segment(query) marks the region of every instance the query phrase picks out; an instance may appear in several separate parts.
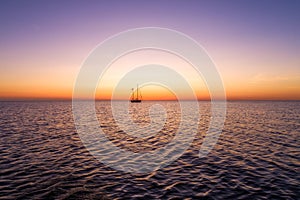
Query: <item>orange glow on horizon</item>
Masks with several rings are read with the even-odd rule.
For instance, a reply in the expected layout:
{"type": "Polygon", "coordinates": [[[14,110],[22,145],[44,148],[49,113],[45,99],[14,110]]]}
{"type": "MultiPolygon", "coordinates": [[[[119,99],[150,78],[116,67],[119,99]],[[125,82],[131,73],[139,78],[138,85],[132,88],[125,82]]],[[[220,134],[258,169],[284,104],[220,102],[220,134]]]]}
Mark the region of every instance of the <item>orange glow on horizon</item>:
{"type": "MultiPolygon", "coordinates": [[[[58,69],[46,68],[39,68],[35,65],[28,69],[22,69],[15,71],[9,68],[5,69],[0,69],[0,100],[37,99],[63,99],[72,100],[73,88],[77,73],[76,68],[62,66],[58,69]]],[[[269,73],[258,73],[250,76],[249,74],[242,71],[232,71],[232,69],[224,69],[219,71],[223,79],[227,97],[228,100],[300,100],[300,75],[296,72],[277,75],[269,73]]],[[[118,60],[107,72],[107,76],[103,78],[103,87],[96,89],[95,99],[100,100],[111,100],[113,89],[118,82],[118,78],[129,69],[150,58],[157,58],[158,61],[163,63],[167,66],[172,66],[186,76],[195,92],[198,100],[210,100],[210,96],[203,80],[195,75],[194,71],[190,69],[188,65],[177,58],[171,55],[164,53],[158,53],[147,51],[146,54],[138,53],[127,56],[123,59],[118,60]]],[[[141,91],[143,96],[143,100],[177,100],[176,96],[169,91],[158,87],[144,87],[141,91]]],[[[120,94],[118,99],[123,100],[129,100],[131,89],[135,85],[125,85],[124,93],[120,94]]],[[[186,95],[184,99],[189,100],[193,97],[186,95]]],[[[82,99],[88,98],[83,92],[82,99]]],[[[222,65],[226,66],[226,63],[222,65]]]]}
{"type": "MultiPolygon", "coordinates": [[[[300,100],[300,90],[298,86],[292,86],[272,83],[272,84],[265,85],[245,84],[235,85],[227,84],[230,85],[226,87],[226,94],[228,100],[300,100]]],[[[37,85],[25,86],[16,85],[9,87],[2,84],[0,87],[0,99],[4,100],[33,99],[61,99],[72,100],[72,93],[73,89],[71,83],[69,87],[41,86],[37,85]]],[[[177,100],[176,96],[168,90],[157,87],[145,87],[140,89],[141,91],[143,100],[177,100]]],[[[112,99],[112,88],[102,88],[101,90],[97,90],[95,95],[95,99],[100,100],[108,100],[112,99]]],[[[210,96],[207,88],[194,88],[198,100],[210,100],[210,96]]],[[[129,87],[125,94],[121,94],[118,100],[126,100],[130,98],[130,93],[131,91],[129,87]]],[[[190,100],[191,98],[187,96],[185,100],[190,100]]],[[[82,98],[85,99],[86,98],[83,94],[82,98]]]]}
{"type": "MultiPolygon", "coordinates": [[[[246,90],[242,88],[234,91],[227,91],[227,100],[300,100],[299,92],[295,89],[291,88],[290,90],[280,91],[265,91],[267,90],[257,91],[246,90]]],[[[42,99],[59,99],[72,100],[72,90],[60,90],[54,89],[52,90],[42,91],[36,90],[32,90],[29,92],[13,92],[9,91],[5,92],[1,92],[0,100],[11,100],[42,99]]],[[[143,93],[142,100],[177,100],[176,96],[168,92],[166,93],[162,92],[148,91],[143,93]]],[[[111,92],[110,92],[100,95],[96,95],[95,98],[97,100],[111,100],[111,92]]],[[[197,94],[197,100],[210,100],[210,96],[208,92],[200,94],[202,95],[197,94]]],[[[114,99],[117,100],[129,100],[124,98],[114,99]]],[[[191,100],[189,97],[184,100],[191,100]]],[[[88,99],[83,96],[82,99],[88,99]]]]}

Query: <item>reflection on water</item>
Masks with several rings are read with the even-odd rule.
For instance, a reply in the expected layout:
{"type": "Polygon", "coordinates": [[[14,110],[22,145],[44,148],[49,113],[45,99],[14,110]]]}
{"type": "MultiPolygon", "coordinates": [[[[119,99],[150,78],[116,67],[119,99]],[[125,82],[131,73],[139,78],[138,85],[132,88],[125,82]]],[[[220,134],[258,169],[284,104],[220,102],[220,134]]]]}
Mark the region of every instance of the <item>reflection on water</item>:
{"type": "MultiPolygon", "coordinates": [[[[223,199],[296,199],[300,196],[299,192],[300,178],[299,172],[300,162],[300,102],[229,102],[227,116],[224,130],[217,144],[208,157],[199,158],[199,149],[210,120],[209,102],[200,102],[201,119],[199,124],[199,131],[192,145],[180,158],[164,168],[151,173],[137,175],[116,171],[98,162],[84,147],[75,129],[70,102],[0,102],[0,199],[39,199],[43,198],[58,199],[83,199],[142,198],[151,199],[155,198],[166,199],[181,197],[223,199]]],[[[147,126],[151,121],[148,108],[157,103],[165,107],[166,123],[157,135],[153,135],[148,138],[137,138],[122,131],[114,122],[110,108],[110,102],[96,102],[96,108],[101,127],[108,137],[115,145],[133,152],[148,152],[163,146],[172,140],[179,124],[180,112],[177,102],[144,102],[131,108],[130,113],[134,121],[141,126],[147,126]]],[[[153,126],[151,130],[160,130],[153,126]]]]}

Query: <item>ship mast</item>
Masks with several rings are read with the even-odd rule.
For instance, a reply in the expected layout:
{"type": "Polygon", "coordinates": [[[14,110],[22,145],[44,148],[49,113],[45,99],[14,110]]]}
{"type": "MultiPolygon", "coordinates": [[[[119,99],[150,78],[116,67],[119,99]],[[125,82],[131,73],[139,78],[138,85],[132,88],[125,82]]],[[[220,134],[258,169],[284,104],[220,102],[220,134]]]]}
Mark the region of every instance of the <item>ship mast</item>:
{"type": "Polygon", "coordinates": [[[138,83],[137,86],[137,91],[136,98],[138,101],[138,83]]]}

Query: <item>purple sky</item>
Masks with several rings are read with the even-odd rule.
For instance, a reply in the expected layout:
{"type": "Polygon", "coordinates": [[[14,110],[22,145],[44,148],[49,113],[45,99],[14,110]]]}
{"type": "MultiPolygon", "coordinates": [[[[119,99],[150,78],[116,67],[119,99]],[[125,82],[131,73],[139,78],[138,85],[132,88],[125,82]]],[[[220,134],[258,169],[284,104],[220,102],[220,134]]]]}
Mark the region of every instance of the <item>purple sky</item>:
{"type": "MultiPolygon", "coordinates": [[[[30,1],[13,1],[0,1],[0,67],[1,77],[9,79],[15,73],[26,71],[39,70],[45,69],[45,73],[51,69],[59,73],[61,66],[75,73],[83,60],[96,45],[108,37],[119,32],[132,28],[154,26],[174,29],[190,36],[195,39],[206,48],[215,61],[220,67],[220,71],[225,73],[225,78],[230,79],[230,73],[242,70],[241,75],[248,78],[263,74],[263,76],[295,75],[297,80],[300,73],[300,64],[299,60],[300,50],[300,1],[279,1],[275,0],[269,1],[262,0],[258,1],[30,1]]],[[[10,83],[6,80],[5,87],[9,87],[10,83]]]]}

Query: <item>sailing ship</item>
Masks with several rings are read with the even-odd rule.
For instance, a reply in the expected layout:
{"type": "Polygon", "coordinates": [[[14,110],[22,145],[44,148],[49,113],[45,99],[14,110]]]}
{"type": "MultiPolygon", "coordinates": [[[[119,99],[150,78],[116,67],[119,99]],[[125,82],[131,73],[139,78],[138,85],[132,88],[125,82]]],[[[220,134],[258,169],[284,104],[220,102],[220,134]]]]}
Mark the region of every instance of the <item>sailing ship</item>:
{"type": "Polygon", "coordinates": [[[135,93],[134,88],[132,88],[132,92],[131,101],[130,99],[131,103],[141,103],[141,93],[139,93],[138,84],[136,90],[136,96],[135,93]]]}

